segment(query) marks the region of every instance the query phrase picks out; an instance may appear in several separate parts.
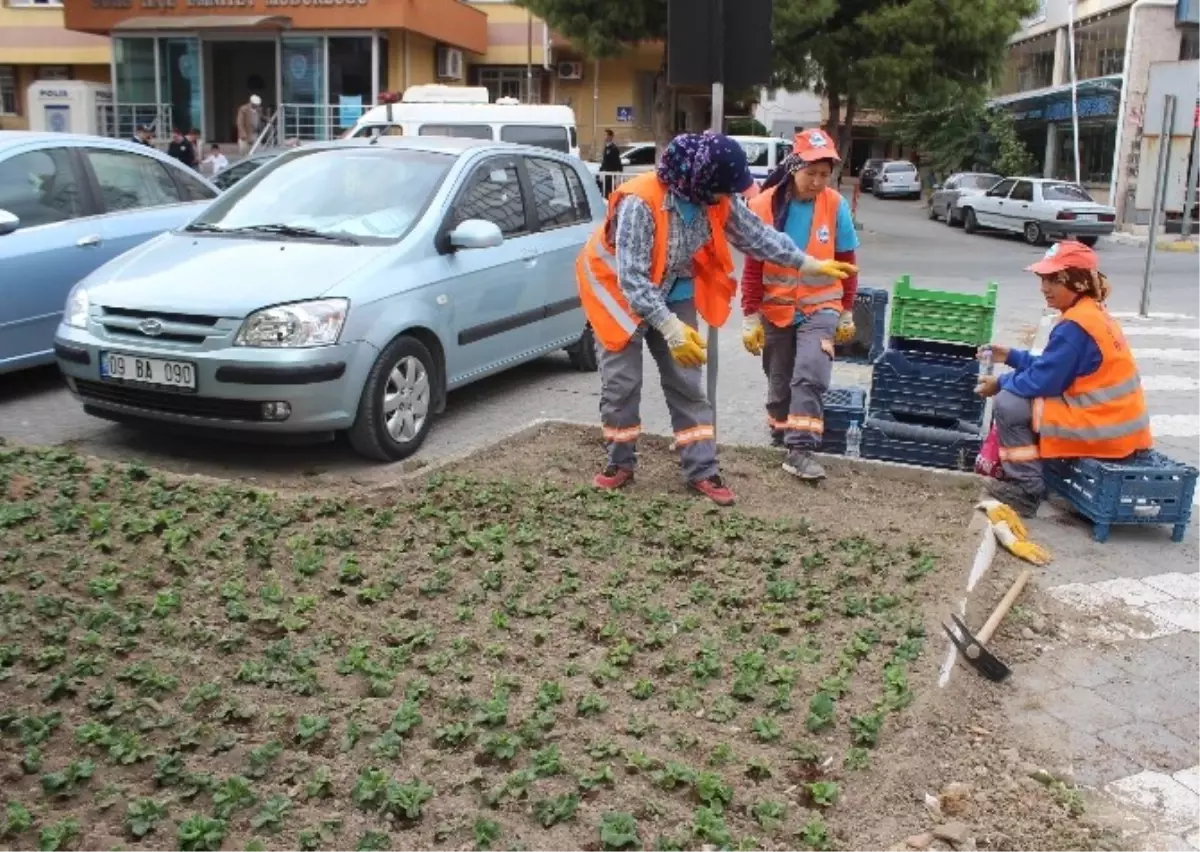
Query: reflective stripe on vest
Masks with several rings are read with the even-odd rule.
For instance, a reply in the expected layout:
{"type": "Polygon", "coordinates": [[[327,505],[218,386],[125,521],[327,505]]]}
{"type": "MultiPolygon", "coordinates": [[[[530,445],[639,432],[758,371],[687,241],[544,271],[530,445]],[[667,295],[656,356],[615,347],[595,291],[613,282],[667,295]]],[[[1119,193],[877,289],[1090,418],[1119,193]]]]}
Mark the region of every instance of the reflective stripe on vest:
{"type": "MultiPolygon", "coordinates": [[[[610,293],[598,281],[585,255],[583,266],[584,272],[591,291],[612,319],[630,336],[637,330],[638,324],[616,301],[610,293]]],[[[616,274],[616,257],[603,243],[598,234],[594,234],[587,245],[594,250],[594,256],[611,269],[614,275],[616,274]]]]}
{"type": "MultiPolygon", "coordinates": [[[[827,276],[803,276],[798,269],[793,269],[766,262],[763,266],[763,318],[777,327],[787,327],[794,321],[796,310],[807,316],[823,309],[841,310],[841,301],[844,293],[841,281],[827,276]]],[[[841,197],[835,190],[827,189],[815,199],[809,240],[805,248],[806,254],[821,260],[832,260],[835,255],[834,235],[841,197]],[[823,243],[818,237],[824,231],[828,236],[823,243]]],[[[774,226],[774,196],[778,186],[755,198],[750,207],[761,219],[774,226]]]]}
{"type": "Polygon", "coordinates": [[[1103,426],[1076,427],[1054,424],[1042,423],[1040,433],[1043,438],[1050,437],[1081,441],[1095,441],[1108,440],[1126,437],[1149,428],[1150,422],[1147,414],[1143,414],[1133,420],[1122,423],[1103,426]]]}
{"type": "Polygon", "coordinates": [[[1115,386],[1072,395],[1063,393],[1062,399],[1067,405],[1075,407],[1089,407],[1116,400],[1136,392],[1141,386],[1140,375],[1136,373],[1133,377],[1115,386]]]}

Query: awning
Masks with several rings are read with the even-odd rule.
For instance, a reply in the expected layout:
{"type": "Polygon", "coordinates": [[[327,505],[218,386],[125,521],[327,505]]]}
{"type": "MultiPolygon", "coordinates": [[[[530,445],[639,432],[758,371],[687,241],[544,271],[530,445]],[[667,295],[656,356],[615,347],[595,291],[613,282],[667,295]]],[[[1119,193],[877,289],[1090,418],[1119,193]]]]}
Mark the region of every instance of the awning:
{"type": "MultiPolygon", "coordinates": [[[[1072,86],[1068,83],[1059,85],[1024,91],[991,99],[988,105],[1003,106],[1028,101],[1036,101],[1040,99],[1049,99],[1070,93],[1072,86]]],[[[1076,84],[1077,95],[1097,95],[1107,93],[1120,93],[1122,76],[1118,74],[1079,81],[1076,84]]]]}
{"type": "Polygon", "coordinates": [[[200,15],[196,16],[146,16],[130,18],[119,22],[112,27],[112,31],[153,30],[200,30],[223,29],[286,28],[291,27],[291,18],[287,16],[269,15],[228,16],[223,15],[200,15]]]}

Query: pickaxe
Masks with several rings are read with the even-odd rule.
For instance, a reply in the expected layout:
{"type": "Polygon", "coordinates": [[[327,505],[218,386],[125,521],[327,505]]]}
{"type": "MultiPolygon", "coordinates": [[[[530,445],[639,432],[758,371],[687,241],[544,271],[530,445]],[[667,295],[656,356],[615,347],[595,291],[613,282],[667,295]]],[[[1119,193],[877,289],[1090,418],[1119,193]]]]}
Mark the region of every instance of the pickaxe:
{"type": "Polygon", "coordinates": [[[963,659],[991,681],[998,682],[1003,681],[1010,673],[1009,667],[989,652],[985,646],[990,639],[1032,575],[1032,569],[1023,569],[976,636],[972,635],[962,620],[952,613],[951,617],[958,629],[959,633],[943,623],[944,629],[960,652],[963,659]]]}

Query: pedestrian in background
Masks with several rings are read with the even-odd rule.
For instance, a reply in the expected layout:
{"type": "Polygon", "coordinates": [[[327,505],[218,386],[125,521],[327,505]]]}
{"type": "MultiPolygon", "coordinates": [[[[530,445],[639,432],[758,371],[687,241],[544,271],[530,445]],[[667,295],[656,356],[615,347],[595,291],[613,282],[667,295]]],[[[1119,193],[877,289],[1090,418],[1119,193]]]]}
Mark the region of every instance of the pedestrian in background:
{"type": "Polygon", "coordinates": [[[168,155],[182,163],[189,166],[193,165],[194,159],[194,152],[183,133],[178,127],[172,130],[170,141],[167,150],[168,155]]]}
{"type": "Polygon", "coordinates": [[[759,218],[804,247],[807,257],[833,264],[847,275],[837,276],[820,267],[804,268],[747,258],[742,275],[743,345],[753,355],[762,355],[768,386],[766,411],[774,445],[787,448],[782,469],[801,479],[815,481],[825,478],[825,471],[812,454],[820,448],[823,434],[823,397],[831,382],[835,343],[850,342],[855,333],[852,309],[857,290],[856,252],[858,240],[849,203],[828,183],[841,160],[832,140],[819,128],[796,134],[793,151],[764,184],[764,191],[749,203],[751,209],[759,218]]]}
{"type": "Polygon", "coordinates": [[[228,167],[229,163],[227,158],[223,153],[218,143],[213,143],[210,149],[210,153],[204,158],[203,163],[204,169],[210,177],[214,177],[228,167]]]}
{"type": "Polygon", "coordinates": [[[242,104],[238,109],[235,118],[235,123],[239,153],[242,157],[247,155],[256,140],[261,129],[261,97],[256,94],[251,94],[247,103],[242,104]]]}
{"type": "Polygon", "coordinates": [[[600,412],[607,452],[607,465],[592,481],[597,488],[619,489],[633,480],[637,441],[641,431],[640,407],[643,376],[643,342],[657,363],[687,486],[722,506],[734,503],[734,494],[719,475],[712,408],[705,394],[701,367],[707,360],[705,344],[697,328],[697,315],[716,328],[726,322],[736,289],[730,245],[752,258],[841,278],[853,271],[852,267],[804,255],[787,234],[772,227],[753,214],[739,195],[753,184],[743,148],[726,135],[711,133],[678,135],[666,148],[656,172],[641,174],[617,187],[609,199],[606,219],[588,241],[576,264],[577,283],[584,308],[600,347],[601,394],[600,412]]]}
{"type": "Polygon", "coordinates": [[[618,173],[623,172],[623,165],[619,148],[615,142],[613,131],[607,128],[604,132],[604,145],[600,168],[601,172],[611,172],[618,173]]]}
{"type": "Polygon", "coordinates": [[[185,135],[185,139],[190,149],[190,162],[187,164],[199,172],[201,156],[201,150],[200,133],[198,129],[192,127],[185,135]]]}

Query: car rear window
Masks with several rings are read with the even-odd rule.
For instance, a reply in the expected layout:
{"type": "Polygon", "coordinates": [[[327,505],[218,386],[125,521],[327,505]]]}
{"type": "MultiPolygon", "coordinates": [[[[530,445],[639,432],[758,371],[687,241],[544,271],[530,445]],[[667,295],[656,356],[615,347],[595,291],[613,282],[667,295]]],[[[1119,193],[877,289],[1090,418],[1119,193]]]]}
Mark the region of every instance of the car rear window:
{"type": "Polygon", "coordinates": [[[488,140],[494,139],[491,125],[451,124],[425,124],[420,127],[418,132],[419,136],[439,136],[488,140]]]}
{"type": "Polygon", "coordinates": [[[565,153],[570,153],[569,136],[567,126],[511,125],[506,125],[501,128],[501,137],[503,141],[519,144],[538,146],[565,153]]]}
{"type": "Polygon", "coordinates": [[[969,175],[963,177],[960,184],[961,188],[968,188],[985,190],[989,189],[1001,180],[1000,176],[996,175],[969,175]]]}
{"type": "Polygon", "coordinates": [[[1045,183],[1042,187],[1043,198],[1048,201],[1093,202],[1092,197],[1080,186],[1067,183],[1045,183]]]}
{"type": "Polygon", "coordinates": [[[905,162],[901,163],[889,163],[884,168],[884,172],[890,174],[894,173],[915,172],[916,170],[914,165],[910,163],[905,162]]]}

